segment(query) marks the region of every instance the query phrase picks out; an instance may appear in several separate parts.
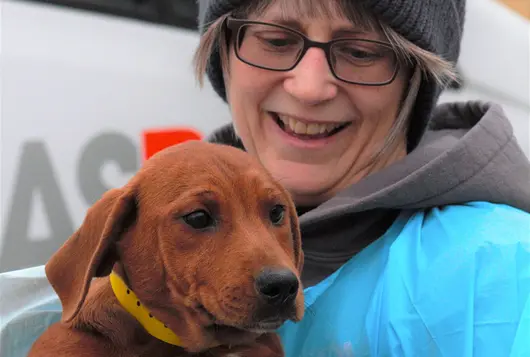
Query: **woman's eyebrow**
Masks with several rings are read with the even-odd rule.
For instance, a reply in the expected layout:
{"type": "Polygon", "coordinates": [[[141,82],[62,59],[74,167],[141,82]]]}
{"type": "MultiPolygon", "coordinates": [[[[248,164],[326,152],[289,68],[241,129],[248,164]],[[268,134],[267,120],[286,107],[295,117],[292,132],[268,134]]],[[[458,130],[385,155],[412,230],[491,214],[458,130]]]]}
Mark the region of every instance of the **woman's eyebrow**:
{"type": "Polygon", "coordinates": [[[359,28],[349,27],[343,27],[336,29],[333,31],[334,37],[347,37],[354,36],[367,33],[367,31],[359,28]]]}
{"type": "Polygon", "coordinates": [[[303,31],[303,27],[299,20],[298,20],[294,18],[283,16],[274,16],[272,17],[267,17],[264,21],[288,27],[299,31],[303,31]]]}
{"type": "MultiPolygon", "coordinates": [[[[304,27],[300,21],[296,18],[283,15],[278,15],[265,18],[263,21],[270,22],[288,27],[301,32],[305,32],[304,27]]],[[[357,28],[353,26],[344,26],[333,30],[333,37],[345,37],[358,35],[367,33],[367,31],[360,28],[357,28]]]]}

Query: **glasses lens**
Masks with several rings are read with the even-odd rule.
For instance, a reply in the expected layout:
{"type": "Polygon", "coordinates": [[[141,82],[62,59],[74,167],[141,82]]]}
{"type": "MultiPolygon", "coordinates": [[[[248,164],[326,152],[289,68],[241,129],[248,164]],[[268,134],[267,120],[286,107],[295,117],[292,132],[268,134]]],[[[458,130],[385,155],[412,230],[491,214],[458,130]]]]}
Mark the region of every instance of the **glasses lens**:
{"type": "Polygon", "coordinates": [[[331,49],[331,59],[333,68],[336,75],[340,78],[347,81],[366,84],[376,84],[385,83],[391,80],[394,76],[397,66],[397,58],[394,51],[390,46],[366,40],[344,40],[334,44],[331,49]]]}
{"type": "Polygon", "coordinates": [[[284,70],[293,66],[301,52],[303,45],[303,39],[295,33],[273,25],[257,24],[246,24],[241,27],[238,33],[237,43],[238,55],[245,61],[257,66],[277,70],[284,70]]]}

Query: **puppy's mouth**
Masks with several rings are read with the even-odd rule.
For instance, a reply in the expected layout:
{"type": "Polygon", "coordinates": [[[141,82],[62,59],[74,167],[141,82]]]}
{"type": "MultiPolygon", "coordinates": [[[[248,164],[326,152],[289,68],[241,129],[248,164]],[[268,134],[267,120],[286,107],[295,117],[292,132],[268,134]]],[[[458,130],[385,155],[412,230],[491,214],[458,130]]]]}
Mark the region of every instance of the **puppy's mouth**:
{"type": "Polygon", "coordinates": [[[251,325],[245,326],[242,329],[250,332],[260,334],[265,333],[272,332],[276,330],[282,326],[284,324],[285,320],[279,319],[275,320],[269,321],[262,321],[251,325]]]}
{"type": "Polygon", "coordinates": [[[302,140],[311,140],[327,138],[334,136],[352,124],[352,122],[338,123],[309,123],[303,122],[291,117],[273,112],[269,112],[272,118],[282,131],[289,135],[302,140]]]}
{"type": "Polygon", "coordinates": [[[288,318],[276,317],[254,322],[249,324],[244,323],[240,324],[231,323],[219,318],[214,314],[209,311],[201,304],[197,309],[207,316],[211,322],[211,324],[207,326],[208,329],[217,332],[247,332],[259,334],[273,332],[282,326],[288,318]]]}
{"type": "Polygon", "coordinates": [[[283,325],[285,321],[281,320],[274,321],[263,321],[248,325],[231,325],[219,323],[215,323],[207,327],[209,329],[219,333],[245,333],[262,334],[267,333],[274,332],[283,325]]]}
{"type": "Polygon", "coordinates": [[[271,332],[275,332],[276,330],[282,326],[285,321],[278,320],[276,321],[262,322],[258,322],[254,324],[248,325],[229,325],[225,324],[215,323],[207,327],[207,328],[216,332],[232,332],[236,333],[247,332],[257,334],[262,334],[271,332]]]}

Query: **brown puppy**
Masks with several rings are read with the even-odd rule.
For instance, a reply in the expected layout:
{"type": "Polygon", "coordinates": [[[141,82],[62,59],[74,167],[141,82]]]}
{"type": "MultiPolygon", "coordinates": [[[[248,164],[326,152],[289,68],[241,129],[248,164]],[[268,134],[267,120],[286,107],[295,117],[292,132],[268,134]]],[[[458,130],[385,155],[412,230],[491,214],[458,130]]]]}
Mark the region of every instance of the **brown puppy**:
{"type": "Polygon", "coordinates": [[[62,320],[48,329],[33,345],[29,357],[102,357],[186,356],[196,353],[206,356],[243,356],[263,357],[283,355],[279,339],[273,331],[287,320],[300,321],[304,312],[303,291],[299,277],[303,261],[297,215],[289,195],[250,155],[236,148],[198,141],[190,141],[166,149],[154,155],[124,187],[110,190],[89,209],[82,225],[51,258],[46,266],[47,277],[60,298],[63,308],[62,320]]]}

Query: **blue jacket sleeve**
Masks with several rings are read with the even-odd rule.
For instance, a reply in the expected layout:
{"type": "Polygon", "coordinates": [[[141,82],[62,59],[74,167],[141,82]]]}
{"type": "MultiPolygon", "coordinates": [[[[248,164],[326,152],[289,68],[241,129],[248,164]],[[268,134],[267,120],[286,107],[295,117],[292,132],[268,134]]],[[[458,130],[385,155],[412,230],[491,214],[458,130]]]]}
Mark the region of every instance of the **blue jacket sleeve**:
{"type": "Polygon", "coordinates": [[[530,356],[530,215],[506,206],[478,202],[463,206],[455,206],[432,210],[425,217],[417,234],[411,234],[412,240],[397,242],[394,248],[401,249],[400,262],[390,262],[396,269],[392,272],[387,271],[390,290],[396,294],[390,298],[401,308],[388,310],[388,328],[385,340],[378,355],[401,356],[517,357],[530,356]]]}

